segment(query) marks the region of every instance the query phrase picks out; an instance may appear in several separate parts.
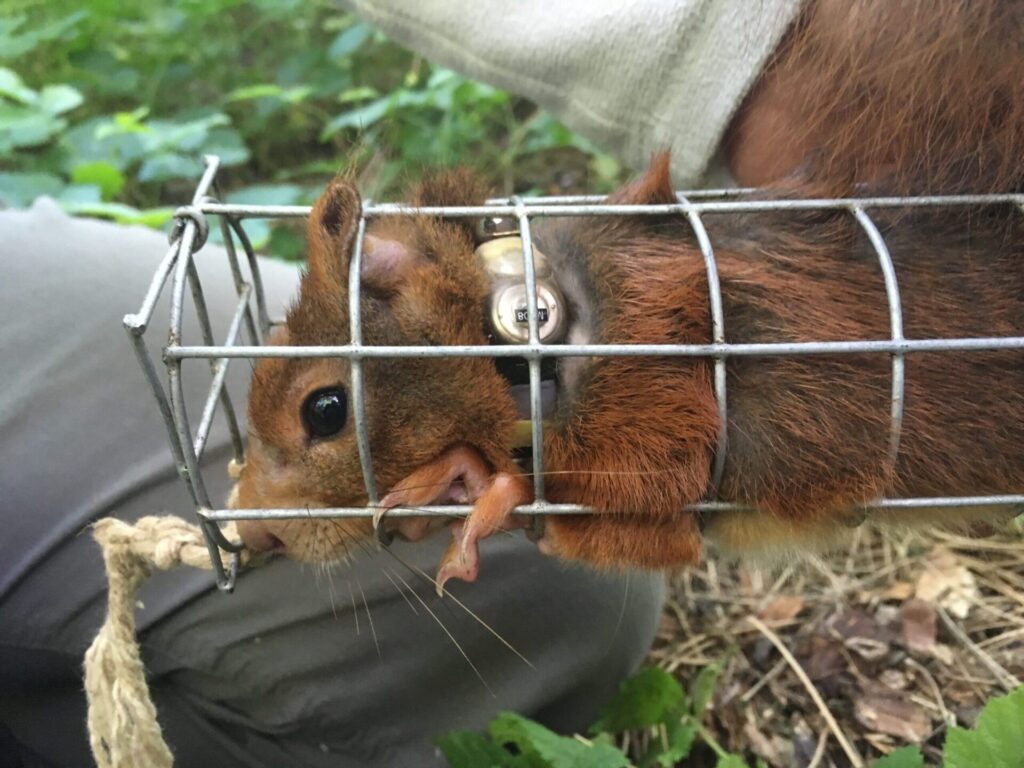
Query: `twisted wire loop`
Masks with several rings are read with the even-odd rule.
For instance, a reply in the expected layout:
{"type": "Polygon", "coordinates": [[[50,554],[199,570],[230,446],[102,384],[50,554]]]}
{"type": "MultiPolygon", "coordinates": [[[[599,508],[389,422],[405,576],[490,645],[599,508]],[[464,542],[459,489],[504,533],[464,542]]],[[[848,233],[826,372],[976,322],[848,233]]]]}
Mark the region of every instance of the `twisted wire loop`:
{"type": "MultiPolygon", "coordinates": [[[[93,526],[93,537],[101,547],[109,587],[106,619],[86,653],[84,667],[88,708],[87,721],[91,751],[99,768],[168,768],[174,763],[171,751],[164,740],[146,680],[138,643],[135,637],[135,594],[154,569],[166,570],[183,565],[209,570],[213,567],[201,527],[174,516],[146,516],[132,524],[113,518],[103,518],[93,526]]],[[[259,562],[246,551],[239,558],[244,565],[255,565],[259,562]]],[[[230,523],[224,533],[232,539],[238,535],[230,523]]]]}
{"type": "Polygon", "coordinates": [[[190,221],[196,225],[196,234],[192,248],[195,252],[204,246],[209,234],[209,223],[205,213],[199,206],[190,205],[180,207],[174,211],[171,227],[168,234],[168,240],[172,245],[181,238],[186,225],[190,221]]]}

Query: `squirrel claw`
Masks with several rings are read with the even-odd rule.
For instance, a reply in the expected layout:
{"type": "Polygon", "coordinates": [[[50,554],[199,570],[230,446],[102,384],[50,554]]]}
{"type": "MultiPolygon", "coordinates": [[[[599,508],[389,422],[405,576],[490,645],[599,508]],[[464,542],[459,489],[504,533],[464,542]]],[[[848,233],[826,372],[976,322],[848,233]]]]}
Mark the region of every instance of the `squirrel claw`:
{"type": "Polygon", "coordinates": [[[462,524],[454,524],[452,528],[452,540],[441,559],[441,563],[435,580],[438,597],[444,597],[444,586],[452,577],[467,582],[475,581],[479,572],[479,535],[476,529],[462,524]]]}

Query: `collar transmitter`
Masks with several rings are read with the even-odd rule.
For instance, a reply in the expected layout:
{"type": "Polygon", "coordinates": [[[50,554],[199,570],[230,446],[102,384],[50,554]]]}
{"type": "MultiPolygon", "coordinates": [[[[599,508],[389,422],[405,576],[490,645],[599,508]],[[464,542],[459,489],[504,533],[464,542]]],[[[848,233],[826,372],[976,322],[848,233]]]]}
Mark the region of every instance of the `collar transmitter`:
{"type": "MultiPolygon", "coordinates": [[[[527,297],[523,265],[523,244],[519,234],[517,220],[507,217],[488,217],[481,220],[478,230],[479,245],[476,254],[490,280],[490,297],[484,309],[484,321],[493,344],[526,344],[529,340],[527,297]]],[[[538,318],[539,341],[549,344],[561,343],[565,335],[567,324],[564,298],[546,256],[534,245],[533,252],[538,318]]]]}

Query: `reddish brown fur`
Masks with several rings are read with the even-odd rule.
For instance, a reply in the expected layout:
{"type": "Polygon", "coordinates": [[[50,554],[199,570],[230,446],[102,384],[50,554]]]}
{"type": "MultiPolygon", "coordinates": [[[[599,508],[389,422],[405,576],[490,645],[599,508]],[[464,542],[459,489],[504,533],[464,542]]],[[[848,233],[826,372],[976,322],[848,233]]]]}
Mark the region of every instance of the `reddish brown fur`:
{"type": "Polygon", "coordinates": [[[799,20],[775,54],[732,126],[729,145],[733,168],[745,184],[764,184],[801,166],[831,183],[851,183],[890,173],[892,190],[921,192],[1005,190],[1019,182],[1024,146],[1024,13],[1024,5],[1017,0],[815,0],[806,4],[799,20]]]}

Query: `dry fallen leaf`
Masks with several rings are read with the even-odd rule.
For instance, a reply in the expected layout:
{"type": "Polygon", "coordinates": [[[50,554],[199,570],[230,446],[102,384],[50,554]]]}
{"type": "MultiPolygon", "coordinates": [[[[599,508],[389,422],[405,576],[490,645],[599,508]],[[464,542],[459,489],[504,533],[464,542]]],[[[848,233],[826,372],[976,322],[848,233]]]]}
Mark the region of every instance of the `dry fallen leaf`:
{"type": "Polygon", "coordinates": [[[966,619],[973,603],[979,601],[980,595],[974,576],[965,566],[961,564],[954,553],[942,545],[938,545],[932,549],[924,563],[925,568],[918,578],[915,589],[915,598],[934,604],[937,602],[951,614],[961,620],[966,619]]]}
{"type": "Polygon", "coordinates": [[[905,581],[896,581],[878,595],[882,600],[898,600],[902,601],[911,597],[914,593],[914,589],[913,585],[905,581]]]}
{"type": "Polygon", "coordinates": [[[935,611],[931,604],[921,599],[914,599],[906,600],[900,611],[903,641],[908,649],[914,652],[925,653],[930,653],[935,646],[937,634],[937,620],[935,611]]]}
{"type": "Polygon", "coordinates": [[[922,707],[904,697],[888,696],[873,694],[867,694],[857,698],[855,702],[855,715],[858,721],[867,728],[878,732],[895,736],[912,743],[920,743],[927,737],[931,730],[930,720],[922,707]]]}
{"type": "Polygon", "coordinates": [[[784,595],[777,598],[771,602],[760,611],[758,615],[763,620],[770,623],[775,622],[787,621],[797,616],[804,606],[804,601],[802,597],[795,595],[784,595]]]}
{"type": "Polygon", "coordinates": [[[909,682],[907,675],[900,670],[891,668],[882,670],[878,678],[879,682],[886,687],[893,690],[903,690],[908,686],[909,682]]]}

